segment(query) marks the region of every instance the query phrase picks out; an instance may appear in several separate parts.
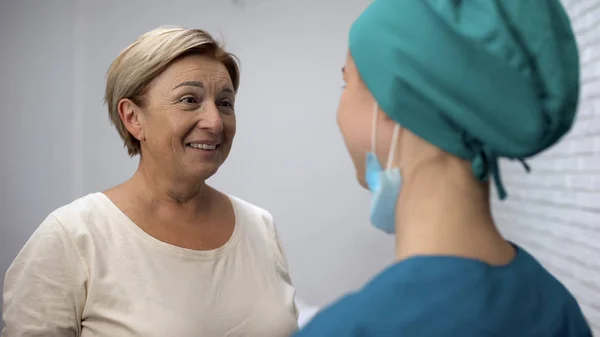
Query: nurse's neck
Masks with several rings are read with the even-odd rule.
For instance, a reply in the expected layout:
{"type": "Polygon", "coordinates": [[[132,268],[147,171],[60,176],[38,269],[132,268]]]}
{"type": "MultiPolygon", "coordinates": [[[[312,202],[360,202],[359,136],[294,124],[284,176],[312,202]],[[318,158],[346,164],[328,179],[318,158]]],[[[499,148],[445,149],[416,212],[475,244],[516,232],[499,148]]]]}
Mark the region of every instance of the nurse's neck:
{"type": "Polygon", "coordinates": [[[427,143],[412,149],[402,146],[401,155],[416,164],[412,167],[402,167],[403,183],[396,211],[396,254],[399,261],[415,256],[432,255],[457,256],[479,260],[492,265],[506,265],[515,257],[514,247],[503,238],[493,221],[489,198],[489,184],[476,179],[471,172],[470,163],[440,150],[427,143]],[[432,147],[428,156],[428,146],[432,147]],[[423,160],[414,160],[419,157],[423,160]]]}

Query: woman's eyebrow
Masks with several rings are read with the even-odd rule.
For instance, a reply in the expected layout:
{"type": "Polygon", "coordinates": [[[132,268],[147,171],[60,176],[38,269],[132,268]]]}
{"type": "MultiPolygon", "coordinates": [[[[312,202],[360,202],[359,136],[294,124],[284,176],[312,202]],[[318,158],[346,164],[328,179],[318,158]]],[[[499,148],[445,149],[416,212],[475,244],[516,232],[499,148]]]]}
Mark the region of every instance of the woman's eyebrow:
{"type": "Polygon", "coordinates": [[[187,82],[183,82],[174,87],[173,90],[184,86],[191,86],[200,88],[204,88],[204,87],[203,83],[196,81],[185,81],[187,82]]]}

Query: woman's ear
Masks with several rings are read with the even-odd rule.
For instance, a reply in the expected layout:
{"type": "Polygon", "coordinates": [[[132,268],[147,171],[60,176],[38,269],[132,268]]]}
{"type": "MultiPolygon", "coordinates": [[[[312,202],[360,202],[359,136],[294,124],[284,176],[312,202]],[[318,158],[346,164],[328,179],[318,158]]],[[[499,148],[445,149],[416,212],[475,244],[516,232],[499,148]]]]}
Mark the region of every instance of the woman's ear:
{"type": "Polygon", "coordinates": [[[118,109],[119,115],[125,127],[133,137],[140,141],[144,140],[143,119],[141,108],[134,102],[130,99],[121,99],[118,104],[118,109]]]}

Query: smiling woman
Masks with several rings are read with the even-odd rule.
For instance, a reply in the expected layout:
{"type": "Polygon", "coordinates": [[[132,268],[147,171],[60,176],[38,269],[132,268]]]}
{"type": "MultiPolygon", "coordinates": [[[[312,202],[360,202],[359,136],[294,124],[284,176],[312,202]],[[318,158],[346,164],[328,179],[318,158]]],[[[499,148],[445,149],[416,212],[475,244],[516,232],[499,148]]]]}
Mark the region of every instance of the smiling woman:
{"type": "Polygon", "coordinates": [[[297,312],[286,260],[271,216],[267,211],[209,187],[204,181],[216,173],[229,154],[236,130],[235,99],[239,84],[239,69],[236,58],[225,50],[207,33],[199,29],[169,28],[161,27],[143,35],[119,55],[108,71],[105,97],[110,118],[124,142],[130,156],[140,155],[139,167],[131,179],[106,191],[88,195],[52,212],[31,237],[6,274],[3,318],[5,325],[2,336],[199,336],[290,336],[297,328],[297,312]]]}

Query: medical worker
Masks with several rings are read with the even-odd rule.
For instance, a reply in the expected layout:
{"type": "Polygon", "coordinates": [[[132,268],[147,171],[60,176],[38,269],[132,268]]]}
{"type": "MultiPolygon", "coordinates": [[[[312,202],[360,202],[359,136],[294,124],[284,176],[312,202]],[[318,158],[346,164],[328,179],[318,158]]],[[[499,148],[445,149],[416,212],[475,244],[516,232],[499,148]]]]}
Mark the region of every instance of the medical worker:
{"type": "Polygon", "coordinates": [[[343,73],[346,84],[339,106],[338,123],[355,166],[360,184],[372,192],[370,220],[376,228],[396,236],[397,261],[356,292],[344,297],[318,314],[297,336],[448,337],[496,336],[511,337],[587,337],[592,333],[577,302],[570,292],[525,250],[503,238],[492,217],[489,198],[491,184],[501,200],[507,196],[501,180],[499,158],[509,158],[528,169],[526,160],[553,145],[567,133],[573,122],[578,103],[579,81],[578,51],[568,17],[558,0],[375,0],[353,24],[349,36],[349,52],[343,73]]]}

